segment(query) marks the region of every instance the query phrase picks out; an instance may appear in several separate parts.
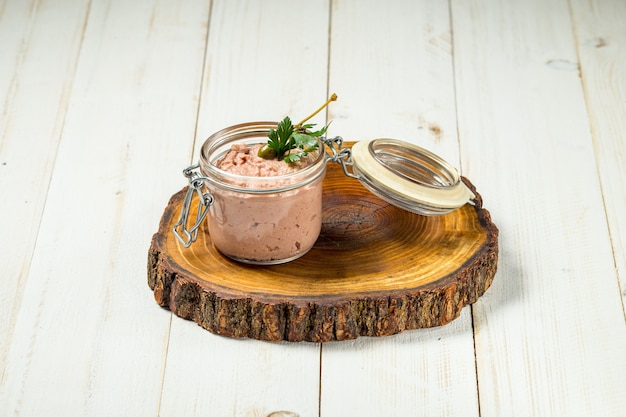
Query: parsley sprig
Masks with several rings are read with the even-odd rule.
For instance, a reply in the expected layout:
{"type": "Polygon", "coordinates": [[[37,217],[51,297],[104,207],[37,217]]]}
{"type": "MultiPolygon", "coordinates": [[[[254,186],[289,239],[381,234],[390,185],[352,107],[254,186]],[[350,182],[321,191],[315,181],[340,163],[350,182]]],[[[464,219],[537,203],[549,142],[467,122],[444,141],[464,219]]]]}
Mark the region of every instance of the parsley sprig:
{"type": "Polygon", "coordinates": [[[276,129],[269,129],[267,144],[259,150],[259,156],[269,159],[273,159],[275,157],[288,163],[294,163],[300,161],[303,157],[319,148],[318,138],[325,134],[328,125],[317,131],[310,131],[315,125],[311,124],[301,125],[293,125],[291,120],[287,115],[278,125],[276,129]]]}
{"type": "Polygon", "coordinates": [[[325,126],[319,130],[313,131],[315,124],[303,124],[308,120],[317,114],[331,102],[336,100],[337,96],[333,94],[328,101],[309,116],[296,125],[294,125],[288,115],[278,124],[276,129],[269,129],[267,144],[260,148],[258,155],[263,158],[283,160],[288,163],[296,163],[311,152],[316,151],[319,147],[319,143],[318,138],[325,134],[329,125],[325,126]]]}

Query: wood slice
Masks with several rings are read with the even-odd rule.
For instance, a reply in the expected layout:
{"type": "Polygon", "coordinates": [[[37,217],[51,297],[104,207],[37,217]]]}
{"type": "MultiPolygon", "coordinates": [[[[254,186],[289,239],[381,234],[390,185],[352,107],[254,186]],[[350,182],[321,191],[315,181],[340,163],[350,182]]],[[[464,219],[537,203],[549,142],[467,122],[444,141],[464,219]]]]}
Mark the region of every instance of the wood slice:
{"type": "Polygon", "coordinates": [[[164,212],[158,232],[153,236],[148,259],[148,282],[158,304],[216,334],[231,337],[278,341],[282,340],[319,342],[353,339],[359,336],[386,336],[407,330],[443,325],[457,317],[464,306],[477,300],[490,285],[496,272],[498,255],[498,232],[473,185],[462,178],[477,196],[475,205],[468,204],[446,216],[432,217],[421,216],[397,208],[371,194],[357,180],[346,177],[338,164],[329,163],[324,184],[323,222],[321,234],[313,249],[301,258],[286,264],[270,266],[245,265],[226,258],[215,249],[206,228],[201,228],[196,242],[189,248],[183,248],[171,231],[174,223],[178,220],[186,188],[173,195],[164,212]]]}

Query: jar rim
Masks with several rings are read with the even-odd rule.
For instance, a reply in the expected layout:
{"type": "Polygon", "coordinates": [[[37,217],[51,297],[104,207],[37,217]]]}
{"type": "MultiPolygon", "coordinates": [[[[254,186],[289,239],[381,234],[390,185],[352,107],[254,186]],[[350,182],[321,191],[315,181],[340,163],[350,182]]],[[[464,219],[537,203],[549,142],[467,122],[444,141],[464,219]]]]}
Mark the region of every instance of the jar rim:
{"type": "Polygon", "coordinates": [[[211,159],[214,152],[230,148],[234,143],[246,143],[244,139],[255,139],[248,144],[264,143],[259,138],[266,137],[269,130],[277,127],[278,122],[266,121],[257,121],[238,124],[221,129],[207,138],[201,147],[199,164],[206,180],[217,186],[235,191],[240,191],[259,194],[280,192],[300,187],[313,181],[325,172],[326,162],[324,146],[323,142],[318,138],[319,147],[316,155],[311,164],[301,169],[285,174],[269,176],[256,176],[236,174],[220,169],[213,163],[215,159],[211,159]],[[253,186],[239,186],[232,184],[249,183],[253,186]],[[272,187],[272,183],[284,184],[272,187]],[[254,187],[255,183],[259,188],[254,187]]]}

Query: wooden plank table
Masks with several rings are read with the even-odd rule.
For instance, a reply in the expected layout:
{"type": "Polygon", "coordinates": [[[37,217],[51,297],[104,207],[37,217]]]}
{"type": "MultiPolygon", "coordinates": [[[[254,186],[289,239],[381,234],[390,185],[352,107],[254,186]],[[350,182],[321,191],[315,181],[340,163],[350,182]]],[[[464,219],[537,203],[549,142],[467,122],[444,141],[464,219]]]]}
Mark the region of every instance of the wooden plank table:
{"type": "Polygon", "coordinates": [[[626,3],[620,0],[436,1],[321,0],[317,1],[136,0],[0,0],[0,226],[1,234],[0,349],[0,416],[271,416],[282,416],[623,416],[626,409],[626,29],[626,3]],[[170,196],[186,184],[179,171],[198,159],[198,149],[206,137],[218,129],[240,122],[305,116],[334,91],[340,99],[313,122],[333,121],[329,133],[352,140],[394,136],[430,149],[452,163],[475,184],[500,231],[500,260],[495,280],[485,295],[447,326],[405,332],[394,336],[328,343],[274,343],[218,337],[156,305],[145,280],[148,245],[170,196]]]}

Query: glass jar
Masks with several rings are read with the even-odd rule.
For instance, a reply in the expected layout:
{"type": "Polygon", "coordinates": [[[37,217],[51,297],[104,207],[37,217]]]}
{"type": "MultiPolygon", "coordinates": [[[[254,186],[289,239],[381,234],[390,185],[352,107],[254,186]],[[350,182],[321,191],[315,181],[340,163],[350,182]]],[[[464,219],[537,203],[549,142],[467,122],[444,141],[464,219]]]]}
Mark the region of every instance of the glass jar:
{"type": "Polygon", "coordinates": [[[267,176],[249,176],[233,174],[217,167],[217,163],[229,152],[234,144],[244,144],[249,146],[266,143],[269,130],[276,127],[277,122],[254,122],[237,125],[220,130],[208,138],[201,148],[199,167],[206,189],[214,197],[209,209],[208,228],[212,242],[221,253],[237,261],[256,264],[275,264],[287,262],[302,256],[312,248],[320,233],[322,218],[322,181],[327,167],[321,140],[317,151],[306,156],[308,165],[286,174],[267,176]]]}
{"type": "Polygon", "coordinates": [[[433,216],[444,215],[472,201],[476,197],[461,179],[456,169],[436,155],[420,147],[400,140],[383,138],[358,142],[351,148],[343,148],[343,138],[318,138],[318,150],[307,155],[305,164],[285,174],[264,176],[234,174],[219,168],[218,164],[236,144],[249,146],[267,143],[268,133],[277,126],[277,122],[250,122],[229,127],[212,134],[201,147],[199,163],[183,170],[190,183],[183,204],[180,219],[173,227],[173,232],[184,247],[188,247],[196,240],[198,231],[209,213],[207,223],[211,241],[217,250],[226,256],[240,262],[265,265],[285,263],[303,256],[313,247],[320,233],[322,224],[322,185],[327,162],[340,163],[347,176],[358,180],[374,194],[396,206],[419,215],[433,216]],[[194,225],[188,227],[193,194],[198,194],[199,202],[194,225]]]}

